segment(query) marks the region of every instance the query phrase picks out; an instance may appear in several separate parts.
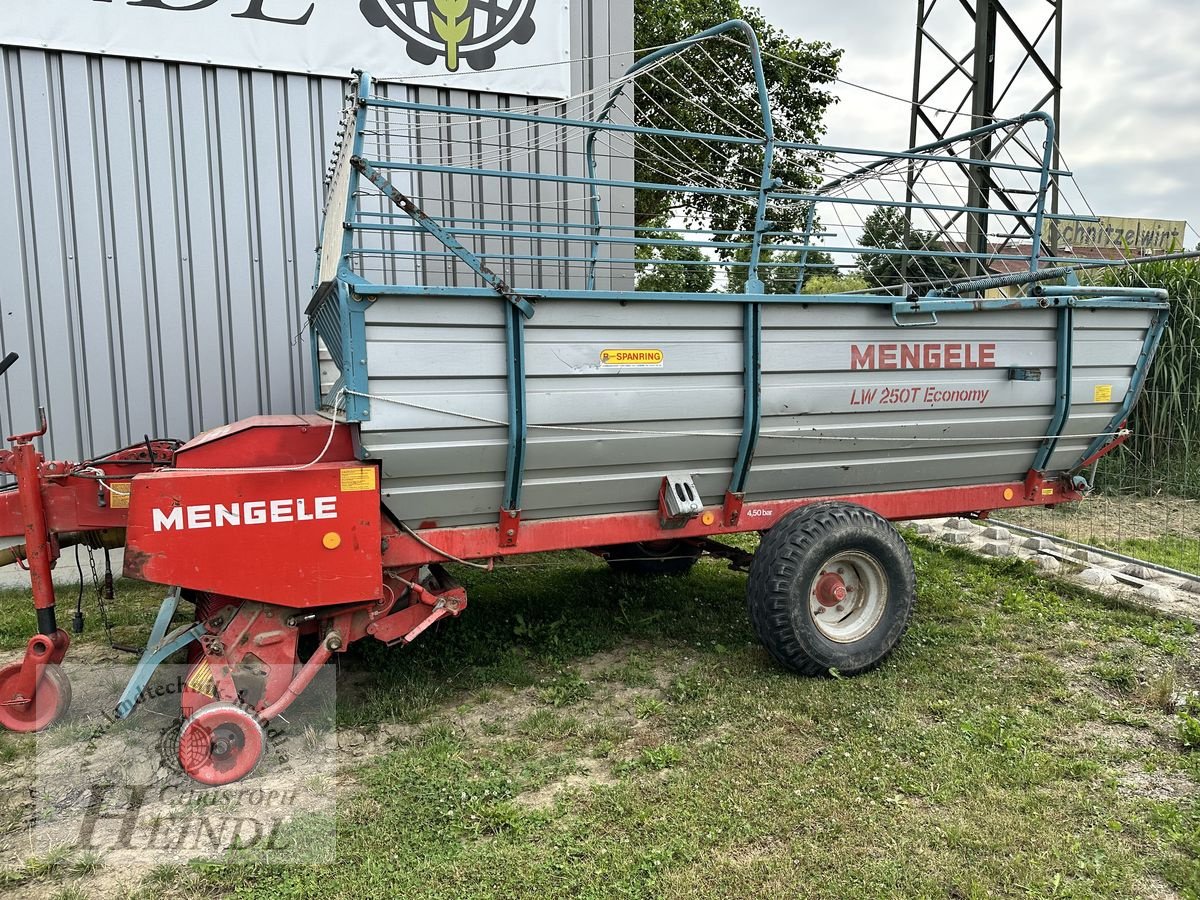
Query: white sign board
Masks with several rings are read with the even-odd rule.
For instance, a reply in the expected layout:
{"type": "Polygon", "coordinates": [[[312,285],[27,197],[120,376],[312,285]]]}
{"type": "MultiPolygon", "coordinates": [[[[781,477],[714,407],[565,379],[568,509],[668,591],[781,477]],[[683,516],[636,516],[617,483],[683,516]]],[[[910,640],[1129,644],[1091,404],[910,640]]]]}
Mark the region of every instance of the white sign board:
{"type": "Polygon", "coordinates": [[[0,44],[108,55],[346,77],[354,67],[381,79],[541,97],[564,97],[570,93],[570,14],[568,0],[0,0],[0,44]]]}

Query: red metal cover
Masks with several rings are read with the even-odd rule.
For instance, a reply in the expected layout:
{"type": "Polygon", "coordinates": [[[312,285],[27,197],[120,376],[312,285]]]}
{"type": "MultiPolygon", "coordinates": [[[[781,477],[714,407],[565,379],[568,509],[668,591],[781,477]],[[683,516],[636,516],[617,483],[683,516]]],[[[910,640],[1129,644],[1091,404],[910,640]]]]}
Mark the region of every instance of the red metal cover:
{"type": "Polygon", "coordinates": [[[322,463],[292,470],[165,470],[139,475],[132,480],[124,571],[129,576],[166,585],[175,585],[293,607],[313,607],[380,598],[382,594],[380,499],[376,467],[354,463],[322,463]]]}

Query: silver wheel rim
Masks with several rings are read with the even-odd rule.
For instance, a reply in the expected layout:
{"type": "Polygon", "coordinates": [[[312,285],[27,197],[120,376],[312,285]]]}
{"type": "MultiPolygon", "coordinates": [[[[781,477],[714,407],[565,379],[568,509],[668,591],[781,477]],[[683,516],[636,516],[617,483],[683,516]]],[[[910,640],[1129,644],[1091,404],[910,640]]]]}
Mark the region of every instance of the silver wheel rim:
{"type": "Polygon", "coordinates": [[[838,643],[850,643],[861,639],[877,626],[888,603],[888,582],[881,565],[875,557],[858,550],[846,550],[833,555],[822,564],[809,586],[807,596],[809,613],[818,630],[825,638],[838,643]]]}

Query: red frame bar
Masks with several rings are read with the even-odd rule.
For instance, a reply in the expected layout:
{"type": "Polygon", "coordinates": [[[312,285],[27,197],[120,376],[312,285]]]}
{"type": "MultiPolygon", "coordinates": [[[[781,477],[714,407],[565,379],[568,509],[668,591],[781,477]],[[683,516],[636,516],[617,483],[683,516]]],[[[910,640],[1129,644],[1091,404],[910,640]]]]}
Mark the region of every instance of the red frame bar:
{"type": "Polygon", "coordinates": [[[523,521],[519,546],[506,546],[496,525],[419,529],[420,537],[446,554],[441,556],[384,520],[384,567],[412,566],[445,561],[451,556],[470,560],[529,553],[666,539],[694,538],[767,529],[786,514],[803,506],[830,500],[866,506],[890,520],[919,519],[1039,505],[1049,505],[1082,499],[1082,494],[1058,481],[1045,481],[1035,476],[1031,484],[1021,481],[971,486],[766,501],[743,503],[736,524],[726,524],[723,505],[708,507],[682,527],[663,530],[656,511],[523,521]]]}

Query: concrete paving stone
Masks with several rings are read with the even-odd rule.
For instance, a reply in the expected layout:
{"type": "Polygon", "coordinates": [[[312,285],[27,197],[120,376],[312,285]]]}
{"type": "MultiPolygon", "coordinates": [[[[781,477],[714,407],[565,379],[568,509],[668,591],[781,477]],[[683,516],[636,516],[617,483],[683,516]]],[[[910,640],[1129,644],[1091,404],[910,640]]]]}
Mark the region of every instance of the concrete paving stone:
{"type": "Polygon", "coordinates": [[[974,531],[977,527],[976,523],[970,519],[959,517],[947,519],[945,523],[945,528],[954,529],[960,531],[974,531]]]}
{"type": "Polygon", "coordinates": [[[1003,557],[1017,555],[1015,550],[1009,543],[993,542],[988,542],[981,547],[980,552],[983,554],[992,556],[1003,557]]]}
{"type": "Polygon", "coordinates": [[[947,543],[956,545],[969,544],[972,539],[971,535],[961,531],[947,530],[940,535],[940,540],[947,543]]]}
{"type": "MultiPolygon", "coordinates": [[[[52,572],[52,581],[56,587],[70,587],[78,585],[79,575],[75,563],[74,548],[65,549],[52,572]]],[[[0,566],[0,589],[30,589],[30,574],[15,564],[5,566],[0,566]]],[[[123,566],[123,548],[111,551],[112,568],[115,578],[121,578],[123,566]]],[[[86,548],[80,548],[81,565],[84,573],[85,590],[93,591],[86,548]]],[[[103,576],[103,551],[95,551],[95,558],[98,569],[103,576]]]]}
{"type": "Polygon", "coordinates": [[[1115,584],[1116,580],[1112,573],[1106,569],[1095,567],[1086,569],[1075,577],[1083,583],[1094,586],[1107,586],[1115,584]]]}
{"type": "Polygon", "coordinates": [[[1145,566],[1136,564],[1131,564],[1124,566],[1121,570],[1123,574],[1146,581],[1153,580],[1161,574],[1145,566]]]}
{"type": "Polygon", "coordinates": [[[1138,589],[1137,593],[1141,597],[1157,603],[1168,603],[1173,600],[1173,592],[1168,588],[1164,586],[1155,584],[1147,584],[1138,589]]]}
{"type": "Polygon", "coordinates": [[[1000,526],[989,526],[982,531],[982,537],[992,540],[1005,541],[1011,539],[1011,534],[1009,530],[1000,526]]]}
{"type": "Polygon", "coordinates": [[[1047,551],[1059,552],[1059,546],[1050,539],[1039,537],[1029,537],[1022,542],[1021,546],[1026,549],[1042,552],[1047,551]]]}

